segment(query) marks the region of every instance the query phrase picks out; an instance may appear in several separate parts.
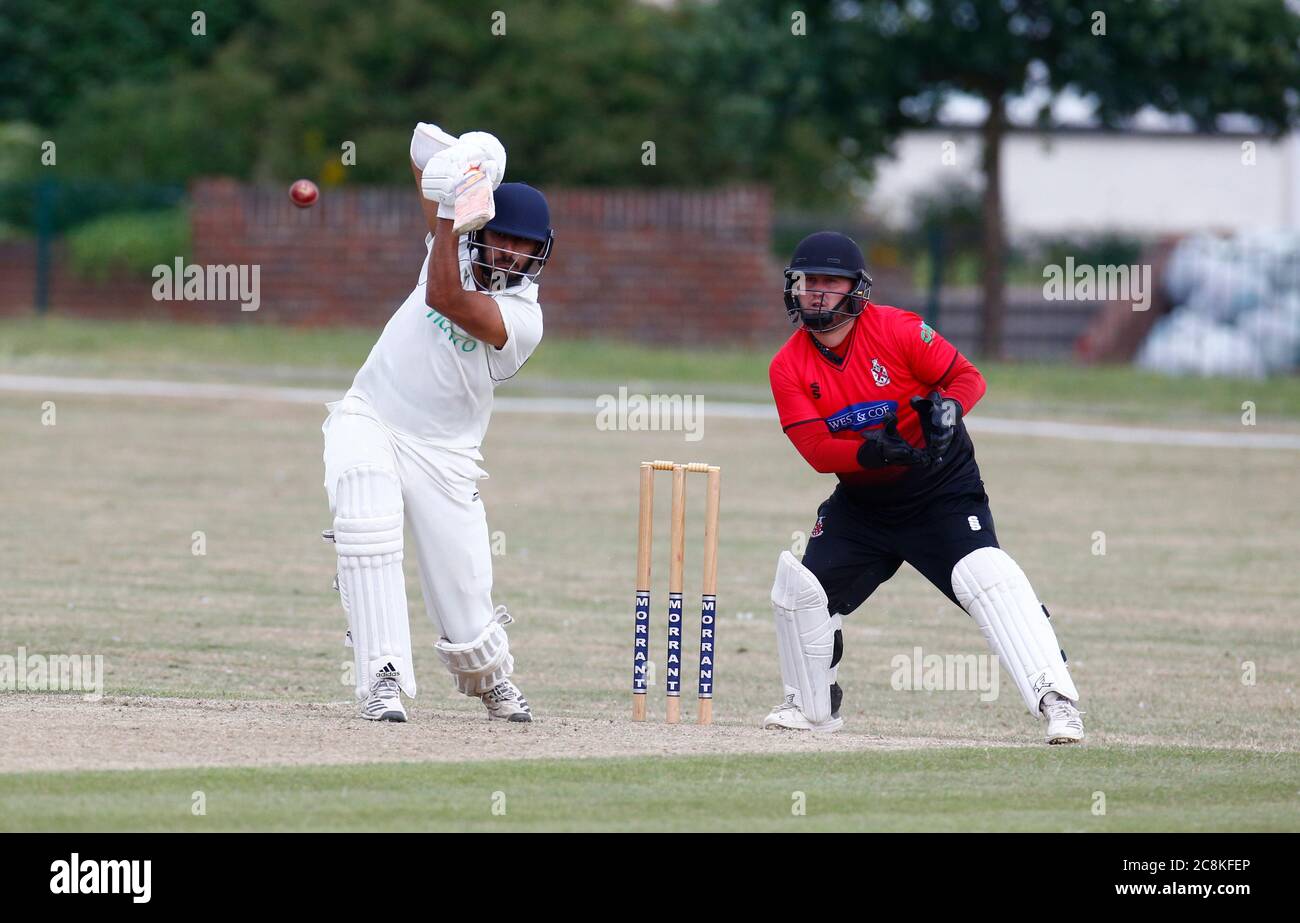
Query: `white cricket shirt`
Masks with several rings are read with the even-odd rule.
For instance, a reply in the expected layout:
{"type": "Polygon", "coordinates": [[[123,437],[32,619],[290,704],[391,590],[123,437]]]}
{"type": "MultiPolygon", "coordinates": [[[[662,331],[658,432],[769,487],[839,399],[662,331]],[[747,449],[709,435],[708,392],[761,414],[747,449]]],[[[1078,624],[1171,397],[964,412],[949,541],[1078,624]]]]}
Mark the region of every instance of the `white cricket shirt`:
{"type": "MultiPolygon", "coordinates": [[[[543,330],[537,283],[527,282],[502,292],[489,293],[499,307],[508,338],[501,350],[472,337],[426,303],[425,296],[433,234],[426,236],[427,253],[417,285],[389,320],[346,395],[364,401],[384,424],[431,445],[481,459],[479,450],[489,424],[496,385],[516,374],[540,342],[543,330]]],[[[472,291],[466,239],[462,238],[459,249],[462,284],[472,291]]]]}

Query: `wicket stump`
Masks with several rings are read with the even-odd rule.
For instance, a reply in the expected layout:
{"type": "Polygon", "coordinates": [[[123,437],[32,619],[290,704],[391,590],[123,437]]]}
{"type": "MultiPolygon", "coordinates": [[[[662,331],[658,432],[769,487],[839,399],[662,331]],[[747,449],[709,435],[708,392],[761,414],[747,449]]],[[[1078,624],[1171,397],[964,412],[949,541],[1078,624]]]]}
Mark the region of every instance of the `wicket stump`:
{"type": "Polygon", "coordinates": [[[699,661],[697,688],[699,724],[711,724],[715,649],[718,526],[720,495],[720,468],[703,463],[680,464],[667,461],[641,462],[635,607],[633,697],[633,721],[644,721],[646,716],[647,670],[649,661],[654,477],[656,470],[670,471],[672,475],[669,572],[668,639],[665,681],[667,699],[666,721],[671,724],[679,723],[682,658],[683,600],[683,575],[685,548],[686,475],[692,472],[706,474],[706,486],[699,661]]]}

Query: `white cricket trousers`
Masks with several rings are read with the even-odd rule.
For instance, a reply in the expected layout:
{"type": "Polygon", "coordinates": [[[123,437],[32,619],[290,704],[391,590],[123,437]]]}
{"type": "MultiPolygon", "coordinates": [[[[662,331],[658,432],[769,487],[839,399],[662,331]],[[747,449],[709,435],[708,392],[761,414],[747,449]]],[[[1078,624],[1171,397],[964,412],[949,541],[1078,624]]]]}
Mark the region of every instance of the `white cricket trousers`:
{"type": "MultiPolygon", "coordinates": [[[[489,475],[470,457],[424,444],[386,426],[366,403],[352,396],[327,405],[331,412],[323,424],[325,483],[331,514],[335,516],[340,478],[352,470],[378,468],[395,475],[400,487],[402,510],[417,562],[427,614],[442,637],[458,645],[476,640],[493,619],[491,550],[485,512],[476,483],[489,475]]],[[[394,637],[409,636],[408,612],[400,611],[380,615],[394,637]]],[[[370,679],[358,675],[358,690],[370,679]]]]}

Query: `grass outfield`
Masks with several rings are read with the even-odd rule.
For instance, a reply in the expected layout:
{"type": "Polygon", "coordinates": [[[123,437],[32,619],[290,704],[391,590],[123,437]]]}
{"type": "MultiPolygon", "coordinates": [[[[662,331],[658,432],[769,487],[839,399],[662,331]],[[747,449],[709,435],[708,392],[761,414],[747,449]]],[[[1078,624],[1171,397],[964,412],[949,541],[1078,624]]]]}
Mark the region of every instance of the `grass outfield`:
{"type": "MultiPolygon", "coordinates": [[[[30,317],[0,319],[0,370],[16,372],[233,380],[275,379],[292,382],[346,384],[373,344],[380,328],[300,329],[263,324],[201,325],[30,317]]],[[[1256,380],[1171,378],[1122,366],[1084,367],[1066,364],[979,362],[991,385],[983,408],[986,413],[1041,416],[1060,414],[1126,421],[1239,422],[1243,400],[1255,402],[1259,426],[1300,419],[1300,376],[1256,380]]],[[[615,389],[620,385],[655,391],[701,390],[716,399],[768,399],[767,366],[772,351],[639,346],[613,342],[546,339],[521,376],[507,387],[527,390],[546,382],[570,384],[570,390],[615,389]]]]}
{"type": "Polygon", "coordinates": [[[1056,831],[1060,832],[1281,831],[1300,829],[1300,804],[1296,800],[1297,755],[1165,747],[1101,748],[963,749],[880,753],[532,761],[447,764],[399,764],[0,775],[0,831],[241,831],[683,831],[1056,831]],[[192,814],[196,791],[204,794],[206,815],[192,814]]]}
{"type": "MultiPolygon", "coordinates": [[[[673,432],[600,430],[583,415],[501,411],[483,448],[491,478],[480,485],[494,542],[495,600],[510,605],[517,678],[539,717],[528,729],[489,725],[478,702],[451,695],[413,566],[407,572],[415,669],[421,688],[408,725],[378,728],[353,716],[332,550],[317,538],[329,521],[321,479],[321,406],[254,401],[58,395],[55,426],[39,393],[0,392],[0,507],[19,528],[0,530],[0,654],[102,654],[106,699],[32,692],[0,694],[0,827],[7,829],[646,829],[1297,830],[1300,568],[1300,467],[1295,450],[1230,451],[978,434],[975,442],[1000,537],[1047,605],[1083,696],[1089,739],[1083,748],[1048,748],[1006,676],[995,689],[916,690],[897,682],[897,657],[982,655],[987,648],[970,619],[906,566],[844,622],[845,729],[821,744],[756,729],[781,692],[768,596],[777,554],[800,549],[832,479],[812,473],[768,420],[709,418],[700,443],[673,432]],[[629,722],[637,462],[672,457],[698,458],[723,466],[715,727],[663,726],[662,676],[651,686],[649,723],[629,722]],[[207,816],[189,814],[192,792],[206,792],[207,816]],[[491,814],[492,792],[505,792],[506,816],[491,814]],[[792,815],[796,791],[807,794],[807,816],[792,815]],[[1093,792],[1105,793],[1107,814],[1092,815],[1093,792]]],[[[208,337],[247,336],[229,328],[150,328],[57,322],[58,337],[27,323],[0,326],[0,371],[146,376],[175,362],[221,359],[208,337]]],[[[667,376],[654,350],[607,354],[602,346],[548,343],[525,374],[578,389],[667,376]]],[[[1232,421],[1231,401],[1259,393],[1261,419],[1287,403],[1288,387],[1260,384],[1175,382],[1184,391],[1170,413],[1232,421]]],[[[1114,420],[1137,405],[1105,402],[1131,370],[1037,370],[1063,405],[1114,420]]],[[[688,503],[684,713],[693,716],[701,507],[697,491],[688,503]]],[[[667,490],[660,486],[651,656],[664,653],[667,490]]],[[[261,329],[242,357],[268,359],[277,349],[322,362],[301,344],[332,335],[261,329]]],[[[671,353],[686,369],[739,381],[739,369],[706,353],[671,353]]],[[[1024,368],[992,366],[994,394],[1024,368]]],[[[1023,406],[1039,417],[1052,405],[1041,395],[1023,406]]]]}

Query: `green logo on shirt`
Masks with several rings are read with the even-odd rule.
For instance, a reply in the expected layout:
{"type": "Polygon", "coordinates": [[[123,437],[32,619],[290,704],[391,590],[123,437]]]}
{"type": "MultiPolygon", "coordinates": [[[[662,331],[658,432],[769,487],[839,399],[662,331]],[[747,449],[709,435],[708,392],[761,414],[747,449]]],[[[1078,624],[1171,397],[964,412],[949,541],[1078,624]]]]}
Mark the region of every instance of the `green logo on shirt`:
{"type": "Polygon", "coordinates": [[[456,331],[452,323],[438,311],[432,309],[426,314],[426,318],[432,319],[437,327],[446,333],[449,340],[463,352],[473,352],[479,344],[477,340],[456,331]]]}
{"type": "Polygon", "coordinates": [[[933,339],[935,332],[928,324],[923,321],[920,325],[920,337],[924,343],[929,344],[933,339]]]}

